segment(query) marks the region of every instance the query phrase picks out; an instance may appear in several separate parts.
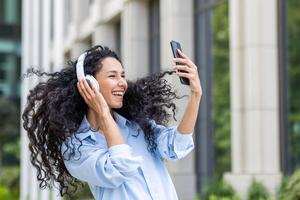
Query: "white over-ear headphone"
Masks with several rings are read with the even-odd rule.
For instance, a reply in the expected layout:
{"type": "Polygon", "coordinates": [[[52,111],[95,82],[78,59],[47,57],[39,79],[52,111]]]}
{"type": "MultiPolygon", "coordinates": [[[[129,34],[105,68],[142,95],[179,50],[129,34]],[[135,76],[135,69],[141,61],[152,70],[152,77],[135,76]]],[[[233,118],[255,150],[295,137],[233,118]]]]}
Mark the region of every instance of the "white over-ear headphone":
{"type": "Polygon", "coordinates": [[[79,80],[86,79],[87,81],[90,85],[90,86],[94,86],[98,91],[100,91],[100,87],[97,80],[91,75],[85,75],[84,72],[84,60],[87,54],[86,52],[82,54],[81,54],[78,59],[77,61],[76,68],[77,79],[79,80]]]}

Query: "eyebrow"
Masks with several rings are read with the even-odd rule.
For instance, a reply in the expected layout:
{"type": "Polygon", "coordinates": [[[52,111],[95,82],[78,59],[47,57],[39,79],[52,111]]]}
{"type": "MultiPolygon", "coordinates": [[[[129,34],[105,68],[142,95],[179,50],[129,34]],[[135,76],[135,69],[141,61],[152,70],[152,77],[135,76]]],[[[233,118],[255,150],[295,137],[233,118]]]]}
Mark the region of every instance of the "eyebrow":
{"type": "MultiPolygon", "coordinates": [[[[107,71],[107,73],[118,73],[118,71],[114,70],[110,70],[112,71],[107,71]]],[[[125,74],[125,71],[122,71],[121,74],[125,74]]]]}

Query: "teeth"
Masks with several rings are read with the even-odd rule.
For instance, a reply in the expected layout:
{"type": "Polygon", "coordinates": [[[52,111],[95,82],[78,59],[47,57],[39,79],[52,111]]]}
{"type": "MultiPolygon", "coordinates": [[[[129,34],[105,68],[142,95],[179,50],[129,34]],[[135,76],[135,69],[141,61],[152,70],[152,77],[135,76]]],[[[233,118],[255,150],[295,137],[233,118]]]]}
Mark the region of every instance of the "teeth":
{"type": "Polygon", "coordinates": [[[113,92],[112,94],[114,95],[123,96],[124,93],[122,92],[113,92]]]}

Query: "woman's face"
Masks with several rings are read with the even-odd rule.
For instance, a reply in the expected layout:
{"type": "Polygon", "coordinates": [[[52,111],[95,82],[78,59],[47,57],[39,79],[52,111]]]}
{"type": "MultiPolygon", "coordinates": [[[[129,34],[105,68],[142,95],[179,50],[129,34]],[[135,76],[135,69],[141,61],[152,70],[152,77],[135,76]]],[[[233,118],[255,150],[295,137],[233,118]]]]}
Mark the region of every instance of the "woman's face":
{"type": "Polygon", "coordinates": [[[110,108],[110,109],[115,108],[121,108],[123,105],[123,98],[128,86],[127,87],[127,82],[125,78],[125,72],[120,62],[116,59],[112,57],[108,57],[104,59],[103,59],[101,63],[102,63],[102,67],[99,72],[96,73],[96,78],[98,82],[100,87],[100,91],[107,103],[110,108]]]}

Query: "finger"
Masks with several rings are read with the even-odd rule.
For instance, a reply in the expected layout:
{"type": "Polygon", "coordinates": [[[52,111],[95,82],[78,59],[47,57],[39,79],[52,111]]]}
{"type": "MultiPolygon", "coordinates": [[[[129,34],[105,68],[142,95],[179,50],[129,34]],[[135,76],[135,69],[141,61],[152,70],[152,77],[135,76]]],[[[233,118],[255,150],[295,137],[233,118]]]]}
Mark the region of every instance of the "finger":
{"type": "Polygon", "coordinates": [[[101,92],[97,91],[97,93],[96,94],[102,109],[102,110],[106,111],[104,110],[107,109],[109,110],[108,105],[104,97],[101,92]]]}
{"type": "Polygon", "coordinates": [[[87,101],[85,100],[87,100],[84,93],[83,92],[81,88],[80,82],[77,82],[77,87],[80,94],[86,103],[87,101]]]}
{"type": "Polygon", "coordinates": [[[89,94],[87,90],[84,82],[86,80],[80,80],[80,86],[83,93],[86,98],[87,99],[91,99],[91,95],[89,94]]]}
{"type": "Polygon", "coordinates": [[[176,63],[180,63],[187,64],[187,60],[183,58],[175,58],[172,60],[176,63]]]}
{"type": "Polygon", "coordinates": [[[187,79],[192,79],[196,76],[194,74],[183,72],[176,72],[176,74],[180,77],[189,78],[187,79]]]}
{"type": "Polygon", "coordinates": [[[172,60],[176,63],[181,63],[179,64],[190,66],[191,64],[189,60],[184,58],[175,58],[172,60]]]}
{"type": "Polygon", "coordinates": [[[98,90],[96,86],[92,85],[92,89],[95,95],[99,97],[99,95],[102,95],[100,91],[101,90],[98,90]]]}
{"type": "Polygon", "coordinates": [[[99,92],[93,84],[91,84],[91,89],[96,95],[98,91],[99,92]]]}
{"type": "Polygon", "coordinates": [[[177,51],[180,55],[182,58],[189,59],[187,55],[186,55],[181,51],[179,50],[181,49],[177,49],[177,51]]]}
{"type": "Polygon", "coordinates": [[[176,65],[174,69],[178,70],[182,70],[186,71],[190,73],[194,73],[194,69],[191,68],[185,65],[176,65]]]}
{"type": "Polygon", "coordinates": [[[81,96],[84,96],[84,91],[83,93],[82,87],[80,81],[77,82],[77,87],[79,92],[81,96]]]}
{"type": "Polygon", "coordinates": [[[89,82],[88,84],[87,80],[83,80],[83,81],[85,88],[89,95],[93,97],[95,93],[94,92],[91,87],[92,85],[93,87],[92,83],[90,87],[89,82]]]}
{"type": "Polygon", "coordinates": [[[92,84],[91,85],[92,89],[91,87],[92,92],[94,92],[94,96],[95,95],[99,98],[104,99],[104,98],[100,91],[96,89],[98,88],[96,87],[92,84]]]}
{"type": "Polygon", "coordinates": [[[173,59],[175,63],[181,63],[186,65],[192,68],[198,69],[197,68],[197,67],[191,60],[184,58],[175,58],[173,59]]]}

